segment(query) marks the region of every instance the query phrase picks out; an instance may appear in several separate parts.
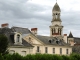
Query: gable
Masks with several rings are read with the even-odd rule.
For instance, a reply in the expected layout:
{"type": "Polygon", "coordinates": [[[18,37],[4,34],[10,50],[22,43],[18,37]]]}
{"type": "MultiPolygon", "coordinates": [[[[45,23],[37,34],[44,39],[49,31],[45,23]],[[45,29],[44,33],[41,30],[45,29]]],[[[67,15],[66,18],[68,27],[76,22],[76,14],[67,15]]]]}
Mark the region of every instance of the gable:
{"type": "Polygon", "coordinates": [[[27,41],[29,43],[34,45],[38,44],[36,45],[43,45],[43,42],[42,42],[34,36],[30,34],[29,35],[24,37],[23,39],[27,41]]]}

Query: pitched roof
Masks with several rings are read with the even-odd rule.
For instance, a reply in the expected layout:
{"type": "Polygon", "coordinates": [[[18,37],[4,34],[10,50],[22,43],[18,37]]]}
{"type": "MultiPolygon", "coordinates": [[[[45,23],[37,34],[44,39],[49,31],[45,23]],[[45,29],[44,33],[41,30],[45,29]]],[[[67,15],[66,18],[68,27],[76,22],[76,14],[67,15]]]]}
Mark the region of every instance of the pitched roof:
{"type": "MultiPolygon", "coordinates": [[[[0,28],[0,34],[5,34],[8,39],[9,43],[9,46],[15,46],[28,47],[33,47],[33,46],[23,39],[22,40],[22,45],[15,45],[14,42],[14,34],[12,33],[14,33],[13,29],[7,28],[0,28]]],[[[20,31],[19,29],[17,30],[17,26],[15,30],[16,31],[18,31],[22,33],[24,33],[24,32],[23,31],[26,31],[28,32],[25,32],[26,33],[30,32],[29,31],[28,29],[24,29],[22,28],[24,30],[22,31],[20,28],[20,31]]]]}
{"type": "Polygon", "coordinates": [[[0,34],[4,34],[14,32],[9,28],[0,28],[0,34]]]}
{"type": "Polygon", "coordinates": [[[17,32],[21,32],[19,33],[26,34],[31,33],[31,32],[28,28],[16,27],[12,27],[12,29],[11,27],[12,31],[17,32]]]}
{"type": "Polygon", "coordinates": [[[73,36],[71,32],[70,33],[68,37],[70,38],[73,38],[73,36]]]}
{"type": "Polygon", "coordinates": [[[49,45],[54,45],[63,46],[67,46],[69,44],[67,44],[62,40],[58,38],[54,37],[44,36],[37,35],[36,37],[41,41],[46,44],[49,45]]]}

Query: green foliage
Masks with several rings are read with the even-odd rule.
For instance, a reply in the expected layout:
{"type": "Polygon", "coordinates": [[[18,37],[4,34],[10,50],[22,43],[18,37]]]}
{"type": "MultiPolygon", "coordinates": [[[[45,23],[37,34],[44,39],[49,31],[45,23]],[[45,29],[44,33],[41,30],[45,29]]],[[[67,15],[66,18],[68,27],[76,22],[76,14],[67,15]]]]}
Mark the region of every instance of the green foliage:
{"type": "Polygon", "coordinates": [[[70,56],[64,55],[57,55],[45,54],[35,54],[31,55],[31,54],[24,56],[19,55],[18,53],[13,53],[15,54],[6,54],[4,55],[0,54],[0,60],[80,60],[80,54],[71,54],[70,56]]]}
{"type": "Polygon", "coordinates": [[[0,60],[4,60],[4,56],[3,58],[2,54],[0,54],[0,60]]]}
{"type": "Polygon", "coordinates": [[[5,54],[7,51],[8,44],[8,40],[6,36],[2,34],[0,34],[0,52],[1,54],[5,54]]]}
{"type": "Polygon", "coordinates": [[[70,59],[73,60],[80,60],[80,54],[74,53],[70,55],[70,59]]]}
{"type": "Polygon", "coordinates": [[[63,60],[70,60],[70,57],[65,55],[62,55],[63,60]]]}
{"type": "Polygon", "coordinates": [[[72,52],[75,53],[79,53],[80,55],[80,46],[76,46],[78,45],[74,46],[73,45],[72,52]]]}

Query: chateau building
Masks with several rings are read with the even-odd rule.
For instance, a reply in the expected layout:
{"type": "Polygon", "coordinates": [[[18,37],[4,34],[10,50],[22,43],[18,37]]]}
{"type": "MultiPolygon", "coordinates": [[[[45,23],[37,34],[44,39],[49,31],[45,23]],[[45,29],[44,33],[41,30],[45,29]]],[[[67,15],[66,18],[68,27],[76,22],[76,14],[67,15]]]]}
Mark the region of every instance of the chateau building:
{"type": "Polygon", "coordinates": [[[9,28],[8,26],[10,25],[6,24],[2,24],[0,30],[0,34],[4,34],[8,37],[9,45],[8,50],[9,48],[9,53],[13,54],[14,53],[18,53],[24,56],[28,54],[35,54],[37,53],[46,54],[44,53],[49,54],[55,54],[64,55],[68,55],[72,53],[72,47],[75,45],[79,45],[80,43],[80,38],[73,37],[72,33],[70,32],[69,36],[66,35],[68,34],[63,34],[63,27],[61,23],[62,21],[60,17],[61,11],[61,10],[58,4],[56,3],[58,2],[56,2],[52,10],[52,19],[50,27],[49,25],[50,29],[50,36],[45,36],[39,35],[37,34],[38,28],[31,28],[31,30],[30,30],[27,28],[17,27],[13,27],[9,28]]]}

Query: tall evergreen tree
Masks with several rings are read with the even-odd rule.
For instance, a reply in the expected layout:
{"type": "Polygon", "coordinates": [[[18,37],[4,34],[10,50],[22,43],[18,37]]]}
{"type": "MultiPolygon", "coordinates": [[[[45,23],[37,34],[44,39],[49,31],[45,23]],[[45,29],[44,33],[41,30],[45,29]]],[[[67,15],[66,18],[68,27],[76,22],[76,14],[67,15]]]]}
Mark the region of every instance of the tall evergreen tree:
{"type": "Polygon", "coordinates": [[[1,34],[0,35],[0,52],[1,54],[5,54],[7,52],[8,44],[8,39],[5,35],[1,34]]]}

